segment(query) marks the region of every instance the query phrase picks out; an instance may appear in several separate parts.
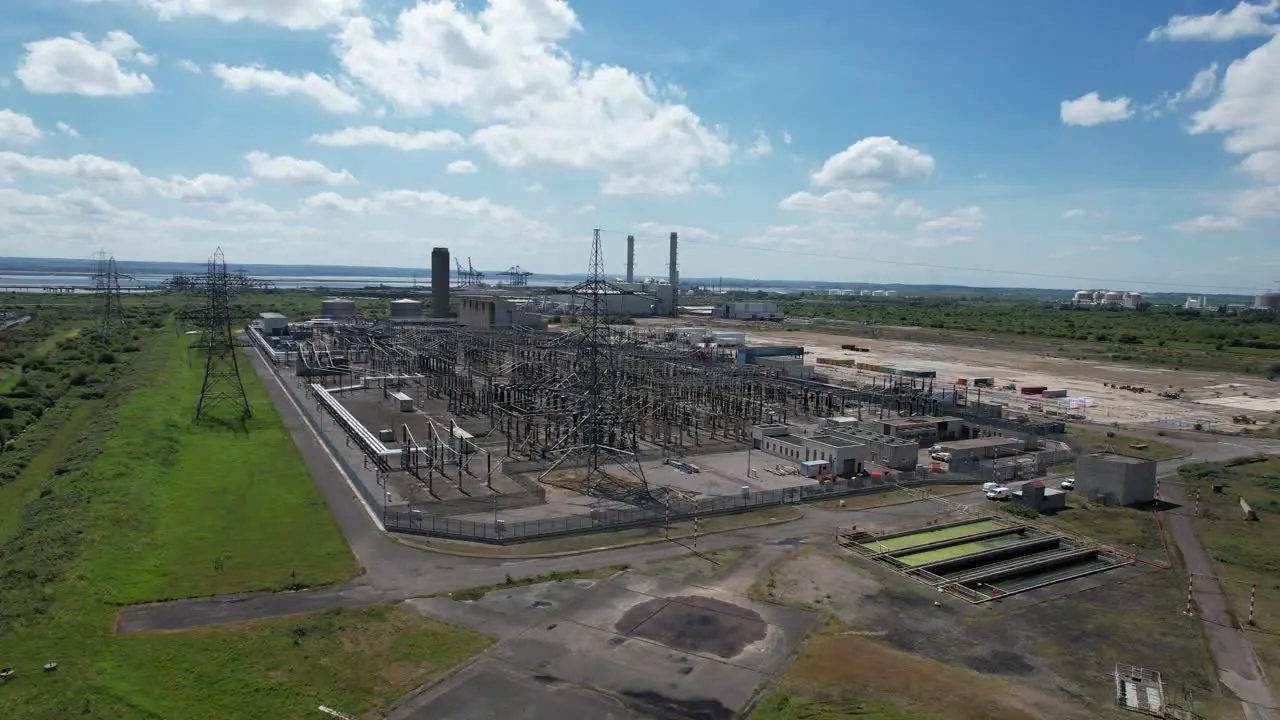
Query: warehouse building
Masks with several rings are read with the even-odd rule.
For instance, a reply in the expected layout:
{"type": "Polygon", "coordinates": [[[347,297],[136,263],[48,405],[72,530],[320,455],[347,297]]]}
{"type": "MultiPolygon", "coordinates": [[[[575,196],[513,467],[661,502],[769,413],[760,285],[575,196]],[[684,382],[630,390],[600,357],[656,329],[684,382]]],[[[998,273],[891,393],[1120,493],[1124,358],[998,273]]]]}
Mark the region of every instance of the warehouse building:
{"type": "Polygon", "coordinates": [[[1025,444],[1021,439],[1006,437],[984,437],[951,441],[938,443],[937,451],[950,454],[952,463],[974,461],[1008,455],[1023,451],[1025,444]]]}
{"type": "Polygon", "coordinates": [[[1110,453],[1096,453],[1082,456],[1077,459],[1075,489],[1089,501],[1102,504],[1129,506],[1153,502],[1155,498],[1156,480],[1156,462],[1110,453]]]}
{"type": "Polygon", "coordinates": [[[779,313],[777,303],[771,302],[731,302],[717,305],[713,311],[712,316],[722,318],[744,320],[780,320],[783,316],[779,313]]]}

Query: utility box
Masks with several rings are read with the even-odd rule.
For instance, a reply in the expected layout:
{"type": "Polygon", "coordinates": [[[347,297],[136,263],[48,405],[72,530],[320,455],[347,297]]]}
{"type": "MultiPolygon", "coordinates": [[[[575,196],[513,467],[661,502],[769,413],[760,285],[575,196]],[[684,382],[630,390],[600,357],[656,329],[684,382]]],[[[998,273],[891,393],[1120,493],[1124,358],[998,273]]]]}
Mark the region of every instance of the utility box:
{"type": "Polygon", "coordinates": [[[414,402],[412,397],[400,392],[394,392],[390,394],[392,399],[398,403],[401,412],[414,412],[414,402]]]}
{"type": "Polygon", "coordinates": [[[1156,462],[1110,453],[1097,453],[1082,456],[1077,461],[1075,490],[1088,500],[1099,504],[1130,506],[1155,501],[1156,462]]]}

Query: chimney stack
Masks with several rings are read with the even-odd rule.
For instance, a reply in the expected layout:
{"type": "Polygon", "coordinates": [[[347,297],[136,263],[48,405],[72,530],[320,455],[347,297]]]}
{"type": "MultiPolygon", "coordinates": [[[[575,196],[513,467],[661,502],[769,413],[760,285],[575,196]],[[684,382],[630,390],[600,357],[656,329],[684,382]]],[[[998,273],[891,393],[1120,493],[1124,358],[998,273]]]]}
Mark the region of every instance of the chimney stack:
{"type": "Polygon", "coordinates": [[[670,232],[669,280],[672,290],[671,305],[669,309],[670,316],[674,317],[678,315],[679,275],[677,262],[678,258],[678,236],[676,232],[670,232]]]}
{"type": "Polygon", "coordinates": [[[450,254],[448,248],[438,247],[432,250],[431,256],[432,266],[431,280],[432,296],[432,318],[449,318],[450,262],[450,254]]]}
{"type": "Polygon", "coordinates": [[[634,235],[627,235],[627,241],[626,264],[626,283],[635,283],[634,274],[634,261],[635,239],[634,235]]]}

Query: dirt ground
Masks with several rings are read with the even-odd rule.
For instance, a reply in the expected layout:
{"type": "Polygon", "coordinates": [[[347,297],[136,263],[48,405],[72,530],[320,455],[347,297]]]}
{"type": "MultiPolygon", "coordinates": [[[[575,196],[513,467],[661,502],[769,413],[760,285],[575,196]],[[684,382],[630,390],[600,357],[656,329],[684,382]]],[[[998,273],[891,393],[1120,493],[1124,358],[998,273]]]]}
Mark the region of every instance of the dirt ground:
{"type": "MultiPolygon", "coordinates": [[[[1249,414],[1261,420],[1280,411],[1280,386],[1261,378],[1222,373],[1148,368],[1100,364],[1020,351],[865,338],[808,331],[801,327],[718,322],[704,324],[747,331],[748,345],[801,345],[807,350],[806,362],[815,364],[819,357],[855,359],[891,365],[936,370],[939,383],[952,383],[958,378],[995,377],[997,387],[1008,384],[1033,385],[1067,389],[1070,397],[1094,399],[1094,406],[1070,411],[1084,413],[1090,422],[1187,427],[1199,423],[1217,430],[1238,431],[1241,426],[1230,423],[1232,415],[1249,414]],[[1181,400],[1167,400],[1158,396],[1161,391],[1183,389],[1181,400]],[[845,351],[839,347],[849,342],[870,349],[869,353],[845,351]],[[1145,387],[1145,394],[1107,387],[1103,384],[1145,387]]],[[[984,392],[982,397],[1009,403],[1013,409],[1056,409],[1055,401],[998,392],[984,392]]],[[[845,380],[870,380],[883,374],[827,365],[822,371],[845,380]]]]}
{"type": "Polygon", "coordinates": [[[825,611],[833,622],[827,633],[813,640],[779,687],[800,697],[828,697],[838,689],[858,697],[891,699],[900,706],[942,718],[1035,717],[1125,718],[1115,707],[1112,675],[1118,662],[1162,671],[1168,693],[1181,700],[1187,690],[1200,700],[1211,701],[1219,691],[1197,626],[1179,612],[1182,599],[1175,575],[1146,567],[1111,571],[1078,590],[1038,602],[1021,601],[975,606],[937,593],[860,558],[833,555],[815,548],[798,553],[760,579],[752,590],[760,598],[825,611]],[[936,684],[911,681],[921,676],[936,680],[936,684]]]}

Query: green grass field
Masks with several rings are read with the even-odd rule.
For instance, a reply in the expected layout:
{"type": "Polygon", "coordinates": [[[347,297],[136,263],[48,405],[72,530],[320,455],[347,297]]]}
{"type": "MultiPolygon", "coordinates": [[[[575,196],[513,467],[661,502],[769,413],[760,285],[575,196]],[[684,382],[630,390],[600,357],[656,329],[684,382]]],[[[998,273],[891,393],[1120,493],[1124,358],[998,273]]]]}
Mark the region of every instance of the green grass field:
{"type": "Polygon", "coordinates": [[[0,666],[13,666],[19,675],[0,688],[0,717],[36,720],[75,717],[139,719],[311,718],[321,702],[359,716],[485,647],[487,639],[389,607],[326,613],[200,631],[116,636],[113,629],[119,605],[149,600],[342,581],[357,571],[357,565],[255,375],[246,364],[242,373],[255,412],[245,431],[189,427],[202,367],[188,361],[187,338],[175,338],[171,329],[150,333],[98,402],[81,404],[16,480],[1,490],[6,509],[0,524],[0,666]],[[60,663],[55,673],[40,672],[48,660],[60,663]]]}
{"type": "Polygon", "coordinates": [[[1068,437],[1079,443],[1085,452],[1101,452],[1109,448],[1116,454],[1156,461],[1165,460],[1185,455],[1186,451],[1169,443],[1138,438],[1116,433],[1114,437],[1108,439],[1106,430],[1076,426],[1069,426],[1068,437]]]}
{"type": "Polygon", "coordinates": [[[1201,493],[1201,516],[1197,521],[1197,531],[1205,548],[1214,560],[1225,591],[1232,600],[1234,612],[1241,625],[1246,628],[1263,668],[1274,678],[1280,671],[1280,458],[1272,456],[1256,456],[1222,463],[1202,464],[1184,467],[1180,471],[1181,478],[1192,485],[1188,494],[1201,493]],[[1255,625],[1247,624],[1250,590],[1257,585],[1255,625]],[[1238,502],[1243,497],[1257,512],[1257,521],[1246,521],[1238,502]],[[1222,495],[1211,492],[1213,483],[1225,486],[1222,495]]]}

